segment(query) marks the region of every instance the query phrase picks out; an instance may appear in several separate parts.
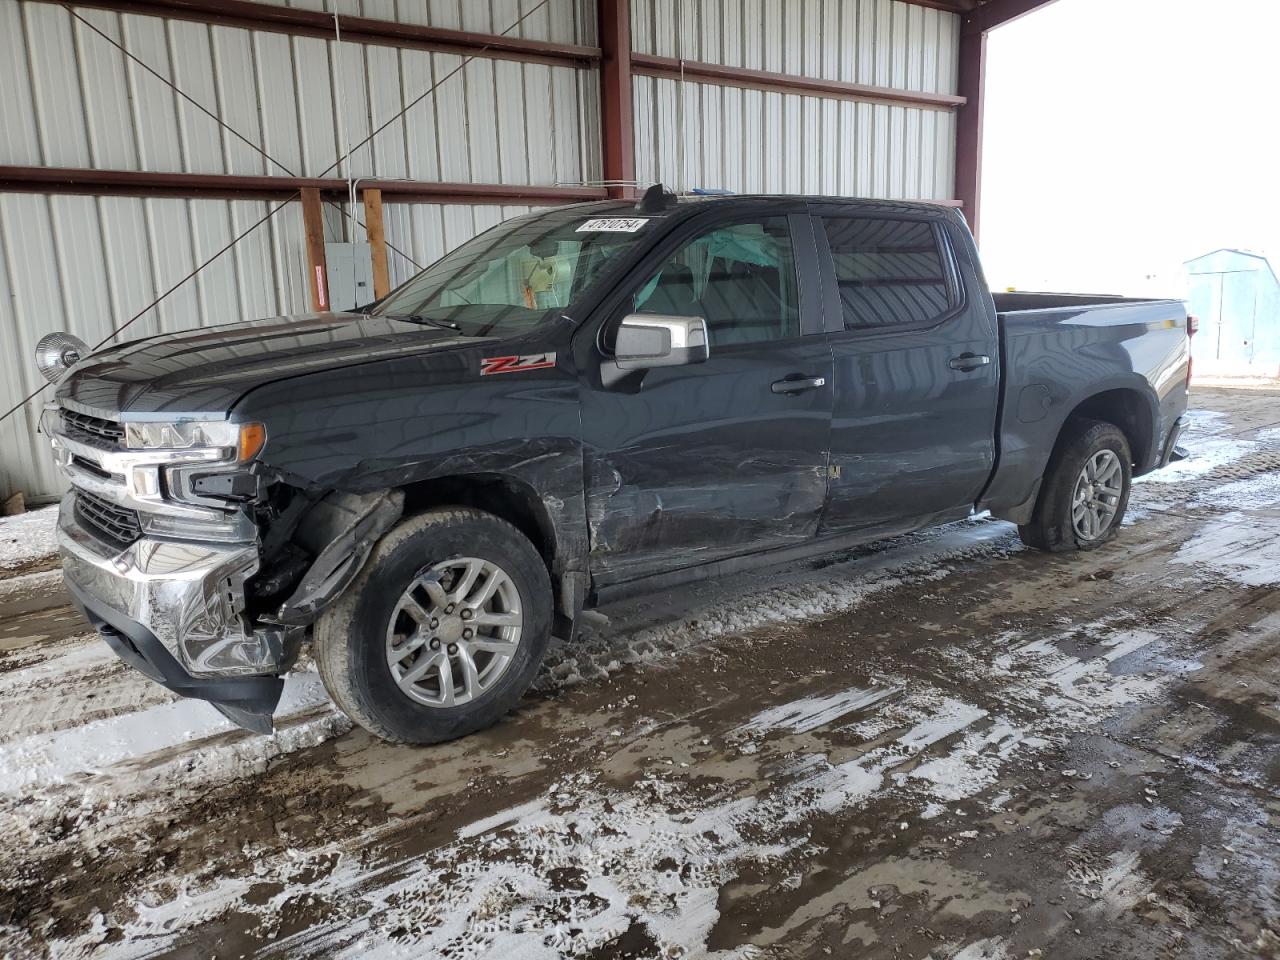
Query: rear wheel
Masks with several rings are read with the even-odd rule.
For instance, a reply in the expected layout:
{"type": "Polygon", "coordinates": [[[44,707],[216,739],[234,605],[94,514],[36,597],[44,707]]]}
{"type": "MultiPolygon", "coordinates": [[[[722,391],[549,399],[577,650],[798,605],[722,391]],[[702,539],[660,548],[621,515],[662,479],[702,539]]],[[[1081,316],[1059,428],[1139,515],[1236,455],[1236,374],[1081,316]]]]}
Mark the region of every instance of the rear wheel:
{"type": "Polygon", "coordinates": [[[549,639],[552,611],[550,584],[546,567],[532,543],[510,524],[482,511],[458,508],[433,511],[405,519],[378,543],[359,577],[316,624],[316,658],[323,681],[332,698],[352,719],[382,738],[397,742],[432,743],[459,737],[493,724],[516,704],[536,675],[549,639]]]}
{"type": "Polygon", "coordinates": [[[1095,549],[1116,536],[1127,508],[1132,480],[1132,459],[1129,444],[1122,431],[1110,423],[1082,419],[1069,422],[1049,462],[1034,513],[1029,523],[1018,528],[1023,543],[1038,549],[1054,552],[1095,549]]]}

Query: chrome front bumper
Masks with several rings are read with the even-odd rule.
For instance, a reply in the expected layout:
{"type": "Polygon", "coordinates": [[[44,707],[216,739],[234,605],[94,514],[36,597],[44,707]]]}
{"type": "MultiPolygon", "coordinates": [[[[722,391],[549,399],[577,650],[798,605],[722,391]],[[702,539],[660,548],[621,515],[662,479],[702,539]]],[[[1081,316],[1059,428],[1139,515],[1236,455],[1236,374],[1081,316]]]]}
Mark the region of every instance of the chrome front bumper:
{"type": "Polygon", "coordinates": [[[57,531],[66,584],[94,620],[128,636],[149,634],[189,678],[226,678],[279,673],[285,664],[279,631],[248,629],[243,614],[245,580],[258,570],[257,544],[181,542],[144,537],[121,549],[108,545],[83,526],[76,517],[74,492],[62,500],[57,531]]]}

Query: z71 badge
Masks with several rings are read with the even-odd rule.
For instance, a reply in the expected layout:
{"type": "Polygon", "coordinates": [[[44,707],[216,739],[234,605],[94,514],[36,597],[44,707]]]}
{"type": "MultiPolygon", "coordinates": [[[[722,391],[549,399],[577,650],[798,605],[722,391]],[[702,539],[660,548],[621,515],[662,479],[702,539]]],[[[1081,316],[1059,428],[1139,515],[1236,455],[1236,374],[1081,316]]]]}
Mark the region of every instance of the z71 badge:
{"type": "Polygon", "coordinates": [[[556,352],[550,352],[532,355],[508,356],[481,358],[481,376],[486,375],[529,371],[554,367],[556,362],[556,352]]]}

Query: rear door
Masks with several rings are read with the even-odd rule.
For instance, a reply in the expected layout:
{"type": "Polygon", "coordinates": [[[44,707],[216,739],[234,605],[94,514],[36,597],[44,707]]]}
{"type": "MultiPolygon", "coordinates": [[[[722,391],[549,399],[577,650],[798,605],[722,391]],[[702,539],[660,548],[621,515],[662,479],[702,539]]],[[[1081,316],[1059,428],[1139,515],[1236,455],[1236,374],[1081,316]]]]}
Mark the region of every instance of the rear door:
{"type": "Polygon", "coordinates": [[[822,326],[820,288],[812,228],[801,202],[790,208],[774,203],[760,216],[701,217],[661,245],[604,309],[605,320],[595,347],[596,369],[583,385],[582,412],[592,575],[597,583],[608,584],[736,555],[803,542],[815,536],[826,495],[828,446],[833,398],[831,353],[822,326]],[[609,375],[611,334],[627,313],[700,316],[707,320],[710,348],[705,363],[609,375]]]}
{"type": "Polygon", "coordinates": [[[999,370],[995,321],[982,296],[970,295],[980,280],[972,271],[961,271],[946,220],[904,207],[881,214],[864,214],[852,206],[815,205],[815,231],[824,281],[825,313],[835,364],[836,394],[832,426],[832,478],[821,533],[899,527],[966,514],[987,482],[994,462],[999,370]]]}

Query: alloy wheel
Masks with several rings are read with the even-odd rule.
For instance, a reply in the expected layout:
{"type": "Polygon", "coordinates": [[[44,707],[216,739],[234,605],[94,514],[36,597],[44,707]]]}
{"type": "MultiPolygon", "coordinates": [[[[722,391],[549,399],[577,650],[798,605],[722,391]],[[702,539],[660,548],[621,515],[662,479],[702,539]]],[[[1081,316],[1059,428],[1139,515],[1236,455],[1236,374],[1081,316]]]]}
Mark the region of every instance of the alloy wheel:
{"type": "Polygon", "coordinates": [[[518,589],[509,574],[494,562],[466,556],[441,562],[420,575],[402,595],[391,616],[386,635],[386,659],[397,686],[413,700],[428,706],[446,708],[468,703],[493,687],[507,670],[519,645],[524,621],[518,589]]]}
{"type": "Polygon", "coordinates": [[[1094,454],[1087,460],[1078,477],[1072,497],[1072,520],[1075,532],[1081,540],[1090,541],[1099,539],[1107,533],[1118,511],[1123,491],[1124,478],[1121,461],[1115,452],[1106,448],[1094,454]]]}

